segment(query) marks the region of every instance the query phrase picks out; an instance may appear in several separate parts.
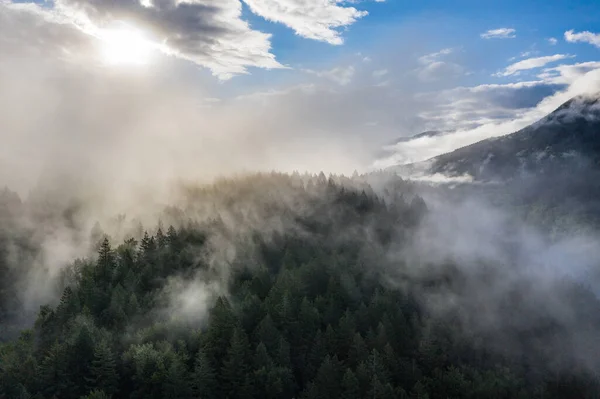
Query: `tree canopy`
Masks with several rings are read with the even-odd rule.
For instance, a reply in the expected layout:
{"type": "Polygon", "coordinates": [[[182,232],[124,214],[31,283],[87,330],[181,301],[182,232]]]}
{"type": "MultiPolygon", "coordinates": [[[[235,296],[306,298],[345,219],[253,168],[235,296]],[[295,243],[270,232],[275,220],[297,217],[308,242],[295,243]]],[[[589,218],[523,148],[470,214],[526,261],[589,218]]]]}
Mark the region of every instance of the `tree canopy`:
{"type": "MultiPolygon", "coordinates": [[[[106,236],[98,237],[97,255],[73,262],[66,271],[59,302],[41,307],[34,325],[0,346],[0,398],[229,398],[234,399],[267,398],[432,398],[597,398],[600,387],[599,376],[559,350],[569,340],[563,327],[544,317],[526,325],[507,326],[500,336],[489,330],[466,330],[460,309],[440,314],[429,305],[430,293],[460,292],[466,281],[456,265],[441,265],[425,279],[413,278],[407,285],[403,260],[389,257],[390,250],[402,245],[428,211],[426,203],[402,184],[387,188],[381,196],[367,186],[321,177],[304,181],[296,177],[277,175],[250,178],[247,182],[225,181],[195,194],[185,215],[203,211],[205,203],[196,198],[218,198],[219,204],[237,204],[229,209],[237,221],[253,218],[265,222],[228,225],[227,214],[219,211],[201,223],[191,217],[158,224],[141,235],[118,243],[106,236]]],[[[582,301],[585,314],[600,314],[600,302],[584,287],[566,280],[556,293],[565,301],[582,301]]],[[[528,296],[516,297],[521,291],[497,298],[507,315],[526,311],[528,296]]],[[[586,318],[591,331],[600,331],[598,316],[586,318]]],[[[481,276],[480,284],[493,284],[494,273],[481,276]]],[[[4,297],[1,303],[10,308],[10,302],[4,297]]]]}

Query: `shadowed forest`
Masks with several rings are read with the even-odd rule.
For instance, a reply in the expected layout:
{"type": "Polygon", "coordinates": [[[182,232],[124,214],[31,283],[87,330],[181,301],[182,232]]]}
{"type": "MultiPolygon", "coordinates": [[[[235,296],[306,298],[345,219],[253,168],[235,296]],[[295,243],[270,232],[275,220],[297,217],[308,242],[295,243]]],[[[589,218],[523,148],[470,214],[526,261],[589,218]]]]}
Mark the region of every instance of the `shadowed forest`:
{"type": "MultiPolygon", "coordinates": [[[[136,221],[116,234],[125,238],[118,242],[98,224],[89,232],[90,256],[73,259],[51,280],[55,299],[41,305],[29,326],[24,318],[23,296],[19,294],[27,280],[26,266],[39,256],[41,239],[16,219],[32,205],[6,190],[2,196],[1,320],[4,343],[0,344],[0,398],[399,398],[598,398],[600,393],[597,352],[600,327],[600,301],[583,282],[565,276],[538,282],[523,277],[504,287],[506,275],[521,276],[520,264],[494,264],[488,260],[448,258],[437,264],[414,255],[415,240],[432,209],[416,192],[414,184],[393,177],[368,184],[366,179],[272,174],[225,180],[203,187],[188,187],[180,205],[163,210],[157,223],[145,226],[136,221]],[[552,300],[532,285],[544,284],[569,315],[565,318],[552,300]]],[[[75,219],[76,209],[58,214],[61,220],[75,219]]]]}

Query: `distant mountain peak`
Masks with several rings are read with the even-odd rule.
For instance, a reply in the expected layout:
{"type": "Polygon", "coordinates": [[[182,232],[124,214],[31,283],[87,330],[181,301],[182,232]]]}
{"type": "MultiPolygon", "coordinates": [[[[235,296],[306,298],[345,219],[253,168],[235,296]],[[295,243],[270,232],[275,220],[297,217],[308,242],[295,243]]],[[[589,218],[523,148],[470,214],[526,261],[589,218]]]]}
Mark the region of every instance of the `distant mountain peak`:
{"type": "Polygon", "coordinates": [[[596,166],[600,165],[600,92],[595,94],[577,96],[567,101],[555,110],[537,122],[514,133],[495,138],[487,139],[416,164],[393,167],[402,173],[413,174],[416,170],[421,174],[430,175],[441,174],[449,177],[469,176],[478,181],[500,181],[524,175],[561,173],[565,171],[576,171],[583,167],[596,166]]]}
{"type": "Polygon", "coordinates": [[[541,120],[549,119],[551,120],[562,117],[569,113],[579,117],[585,117],[591,114],[596,116],[600,115],[600,92],[592,95],[580,95],[572,98],[563,104],[545,118],[541,120]]]}

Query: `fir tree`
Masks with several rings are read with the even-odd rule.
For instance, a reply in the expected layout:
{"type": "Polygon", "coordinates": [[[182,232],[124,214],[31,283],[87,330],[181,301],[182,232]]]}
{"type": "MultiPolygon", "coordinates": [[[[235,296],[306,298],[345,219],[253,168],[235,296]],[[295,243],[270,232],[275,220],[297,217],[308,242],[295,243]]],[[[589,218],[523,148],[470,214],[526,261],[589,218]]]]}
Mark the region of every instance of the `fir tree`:
{"type": "Polygon", "coordinates": [[[232,398],[241,398],[243,392],[241,388],[247,385],[247,379],[249,368],[248,358],[249,352],[249,344],[245,332],[239,327],[234,330],[221,373],[223,380],[223,395],[232,398]]]}
{"type": "Polygon", "coordinates": [[[343,377],[342,382],[342,390],[341,399],[361,399],[360,393],[360,389],[359,382],[354,373],[351,369],[347,369],[343,377]]]}
{"type": "Polygon", "coordinates": [[[92,362],[90,376],[88,379],[88,384],[90,389],[98,389],[110,396],[116,393],[118,386],[118,376],[116,366],[116,362],[112,351],[108,344],[104,341],[100,341],[96,346],[94,350],[94,358],[92,362]]]}
{"type": "Polygon", "coordinates": [[[213,367],[210,363],[209,359],[205,354],[203,350],[200,350],[196,356],[193,374],[192,389],[196,396],[205,399],[215,399],[218,397],[217,390],[217,379],[213,367]]]}

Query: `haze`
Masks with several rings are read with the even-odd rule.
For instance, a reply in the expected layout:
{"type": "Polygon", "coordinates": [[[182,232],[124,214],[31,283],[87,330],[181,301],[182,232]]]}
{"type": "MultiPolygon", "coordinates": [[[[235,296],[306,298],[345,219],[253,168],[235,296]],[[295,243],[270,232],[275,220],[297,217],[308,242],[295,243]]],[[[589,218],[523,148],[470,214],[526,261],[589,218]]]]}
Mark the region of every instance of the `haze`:
{"type": "Polygon", "coordinates": [[[416,2],[396,0],[78,0],[28,1],[0,0],[0,397],[90,399],[119,398],[409,398],[589,398],[597,396],[600,368],[599,225],[600,107],[600,7],[593,2],[522,2],[510,0],[494,5],[469,0],[416,2]]]}

